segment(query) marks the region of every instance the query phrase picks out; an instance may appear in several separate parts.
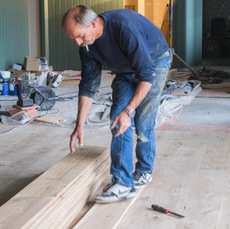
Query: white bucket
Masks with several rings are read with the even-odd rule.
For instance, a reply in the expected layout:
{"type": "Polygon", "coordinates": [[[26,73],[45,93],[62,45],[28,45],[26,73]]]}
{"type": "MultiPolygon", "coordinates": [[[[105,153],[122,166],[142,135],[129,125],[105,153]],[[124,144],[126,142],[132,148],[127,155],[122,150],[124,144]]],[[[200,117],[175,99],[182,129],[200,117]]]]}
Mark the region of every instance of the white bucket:
{"type": "Polygon", "coordinates": [[[0,71],[0,73],[4,80],[5,79],[10,79],[10,73],[11,75],[10,71],[0,71]]]}
{"type": "Polygon", "coordinates": [[[48,73],[44,72],[39,76],[37,76],[38,84],[38,86],[46,86],[47,84],[47,74],[48,73]]]}

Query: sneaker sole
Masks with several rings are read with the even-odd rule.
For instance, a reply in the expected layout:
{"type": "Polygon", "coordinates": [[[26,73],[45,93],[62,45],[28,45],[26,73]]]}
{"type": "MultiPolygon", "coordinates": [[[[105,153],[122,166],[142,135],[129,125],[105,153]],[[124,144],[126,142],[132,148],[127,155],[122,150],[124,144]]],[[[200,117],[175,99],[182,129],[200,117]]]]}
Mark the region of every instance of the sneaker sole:
{"type": "Polygon", "coordinates": [[[122,201],[128,199],[134,198],[138,195],[137,194],[135,191],[130,193],[125,197],[123,197],[118,199],[114,197],[113,197],[114,199],[111,198],[111,199],[108,198],[107,200],[97,199],[96,197],[95,202],[98,203],[110,203],[122,201]]]}
{"type": "Polygon", "coordinates": [[[147,183],[139,185],[135,185],[135,189],[138,190],[142,189],[143,188],[152,181],[152,176],[147,183]]]}

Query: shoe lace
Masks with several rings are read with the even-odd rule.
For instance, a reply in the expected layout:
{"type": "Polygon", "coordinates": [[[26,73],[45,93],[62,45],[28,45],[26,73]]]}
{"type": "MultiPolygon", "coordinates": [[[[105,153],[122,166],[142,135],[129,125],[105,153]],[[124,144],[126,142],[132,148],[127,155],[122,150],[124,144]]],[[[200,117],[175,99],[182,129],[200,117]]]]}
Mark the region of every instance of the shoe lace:
{"type": "Polygon", "coordinates": [[[136,180],[140,179],[141,176],[142,178],[142,174],[135,172],[134,171],[133,176],[136,180]]]}
{"type": "Polygon", "coordinates": [[[103,192],[106,192],[110,190],[116,183],[111,183],[107,185],[106,185],[103,190],[103,192]]]}

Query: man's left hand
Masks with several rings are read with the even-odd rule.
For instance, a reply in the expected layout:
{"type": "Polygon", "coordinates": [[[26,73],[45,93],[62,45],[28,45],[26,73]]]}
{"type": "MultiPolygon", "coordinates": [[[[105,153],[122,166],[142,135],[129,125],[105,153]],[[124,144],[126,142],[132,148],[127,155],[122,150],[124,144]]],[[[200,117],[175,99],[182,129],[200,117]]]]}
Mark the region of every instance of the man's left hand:
{"type": "Polygon", "coordinates": [[[113,122],[110,127],[111,129],[115,128],[116,124],[119,124],[119,127],[115,135],[113,136],[116,137],[122,134],[130,127],[131,123],[131,118],[125,111],[121,111],[115,118],[113,122]]]}

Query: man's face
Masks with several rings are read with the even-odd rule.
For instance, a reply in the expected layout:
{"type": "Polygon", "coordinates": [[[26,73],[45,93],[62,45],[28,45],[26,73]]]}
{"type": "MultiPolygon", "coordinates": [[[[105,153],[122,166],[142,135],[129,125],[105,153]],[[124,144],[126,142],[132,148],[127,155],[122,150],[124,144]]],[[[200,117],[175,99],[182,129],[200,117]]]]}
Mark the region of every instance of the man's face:
{"type": "Polygon", "coordinates": [[[88,27],[88,28],[76,23],[74,20],[69,20],[68,24],[67,25],[66,30],[65,30],[67,34],[70,39],[74,39],[78,46],[83,46],[90,45],[94,43],[96,38],[94,30],[94,23],[91,23],[90,27],[88,27]]]}

